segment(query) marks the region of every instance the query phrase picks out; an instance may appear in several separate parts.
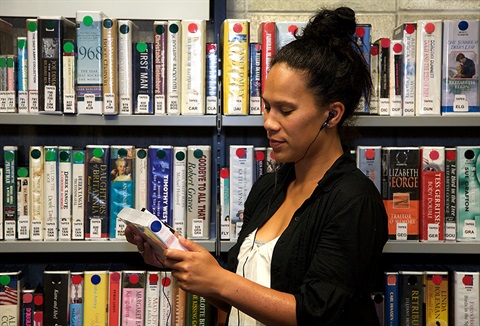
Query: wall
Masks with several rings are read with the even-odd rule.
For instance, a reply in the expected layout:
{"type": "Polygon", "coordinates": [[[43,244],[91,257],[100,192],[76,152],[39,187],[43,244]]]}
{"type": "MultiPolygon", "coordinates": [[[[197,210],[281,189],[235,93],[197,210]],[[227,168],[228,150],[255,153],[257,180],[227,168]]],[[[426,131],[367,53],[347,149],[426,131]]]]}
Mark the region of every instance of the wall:
{"type": "Polygon", "coordinates": [[[404,22],[415,21],[421,19],[478,19],[480,15],[480,0],[354,0],[347,0],[341,1],[331,0],[227,0],[227,18],[249,19],[251,23],[251,42],[257,42],[257,32],[259,23],[267,20],[279,21],[283,20],[302,21],[307,21],[317,9],[325,7],[333,9],[339,6],[348,6],[355,10],[358,23],[372,23],[372,41],[382,37],[390,37],[394,27],[404,22]]]}

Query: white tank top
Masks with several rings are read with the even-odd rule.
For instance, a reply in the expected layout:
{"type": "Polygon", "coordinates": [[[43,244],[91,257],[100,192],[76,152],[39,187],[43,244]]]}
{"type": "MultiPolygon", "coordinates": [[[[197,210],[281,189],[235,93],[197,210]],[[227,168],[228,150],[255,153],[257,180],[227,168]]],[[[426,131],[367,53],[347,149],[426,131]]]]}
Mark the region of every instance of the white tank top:
{"type": "MultiPolygon", "coordinates": [[[[257,229],[247,236],[240,249],[238,256],[238,265],[235,273],[263,286],[270,288],[271,262],[274,248],[279,237],[275,238],[268,242],[264,242],[256,241],[256,237],[257,229]]],[[[229,318],[229,326],[256,326],[265,325],[240,311],[234,307],[232,307],[229,318]]]]}

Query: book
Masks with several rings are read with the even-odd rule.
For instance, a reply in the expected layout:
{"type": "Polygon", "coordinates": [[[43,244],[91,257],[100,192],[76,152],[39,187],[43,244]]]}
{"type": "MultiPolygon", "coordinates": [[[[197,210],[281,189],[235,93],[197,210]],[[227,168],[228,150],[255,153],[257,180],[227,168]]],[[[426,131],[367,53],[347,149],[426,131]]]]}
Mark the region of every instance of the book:
{"type": "Polygon", "coordinates": [[[255,164],[253,181],[255,182],[257,179],[265,173],[266,161],[266,154],[267,148],[265,147],[254,147],[254,156],[255,164]]]}
{"type": "Polygon", "coordinates": [[[28,114],[28,71],[27,73],[28,65],[27,37],[17,37],[17,75],[16,79],[17,101],[17,112],[20,114],[28,114]]]}
{"type": "Polygon", "coordinates": [[[374,292],[371,294],[371,298],[374,303],[374,305],[377,317],[380,324],[380,325],[384,325],[385,315],[385,298],[383,293],[381,292],[374,292]]]}
{"type": "Polygon", "coordinates": [[[44,228],[44,240],[58,240],[58,173],[58,146],[44,146],[44,179],[43,198],[44,218],[43,222],[44,228]]]}
{"type": "Polygon", "coordinates": [[[421,161],[420,178],[420,241],[441,241],[445,240],[445,212],[444,208],[445,194],[445,148],[442,146],[420,146],[421,161]]]}
{"type": "Polygon", "coordinates": [[[58,210],[59,232],[58,236],[59,240],[71,240],[72,238],[72,196],[72,146],[58,146],[58,162],[59,160],[58,169],[58,210]]]}
{"type": "Polygon", "coordinates": [[[7,85],[8,81],[7,72],[7,56],[5,55],[0,55],[0,113],[7,113],[8,111],[7,107],[8,105],[8,100],[7,85]]]}
{"type": "Polygon", "coordinates": [[[22,240],[30,239],[30,227],[31,223],[30,216],[31,207],[30,202],[30,179],[28,173],[28,169],[24,167],[19,167],[17,170],[17,235],[17,239],[22,240]]]}
{"type": "Polygon", "coordinates": [[[139,210],[147,207],[147,199],[148,179],[147,181],[148,173],[148,153],[147,149],[141,148],[136,148],[135,151],[135,197],[135,208],[139,210]]]}
{"type": "Polygon", "coordinates": [[[385,326],[399,326],[400,304],[400,280],[398,272],[385,272],[385,323],[384,321],[385,326]]]}
{"type": "Polygon", "coordinates": [[[154,66],[154,111],[155,115],[167,115],[166,100],[166,91],[167,80],[166,76],[167,62],[167,55],[168,39],[167,37],[168,21],[154,21],[153,25],[154,37],[153,47],[154,54],[153,58],[154,66]]]}
{"type": "Polygon", "coordinates": [[[293,41],[297,35],[301,35],[307,23],[308,22],[290,21],[277,21],[275,25],[276,27],[276,53],[287,44],[293,41]]]}
{"type": "Polygon", "coordinates": [[[21,293],[24,283],[23,274],[20,270],[16,272],[0,272],[0,319],[4,324],[9,325],[20,325],[21,323],[20,309],[21,305],[21,293]]]}
{"type": "Polygon", "coordinates": [[[186,308],[185,317],[186,325],[190,326],[199,325],[211,325],[210,306],[206,301],[204,297],[193,294],[186,292],[186,308]]]}
{"type": "Polygon", "coordinates": [[[206,114],[217,114],[218,110],[219,84],[218,76],[219,72],[218,65],[219,56],[218,43],[207,43],[206,46],[206,105],[206,114]]]}
{"type": "Polygon", "coordinates": [[[43,206],[44,180],[44,151],[43,146],[29,146],[29,171],[31,187],[30,189],[31,217],[31,231],[30,240],[44,240],[44,230],[43,232],[44,225],[43,221],[44,211],[43,206]]]}
{"type": "Polygon", "coordinates": [[[187,223],[186,218],[186,185],[187,181],[186,177],[187,165],[187,147],[177,146],[173,146],[173,161],[172,198],[173,202],[172,209],[172,218],[173,222],[172,224],[175,230],[182,236],[186,236],[186,227],[187,223]]]}
{"type": "Polygon", "coordinates": [[[70,271],[44,271],[43,276],[44,309],[44,319],[43,321],[45,325],[50,325],[69,326],[69,317],[70,281],[70,271]]]}
{"type": "Polygon", "coordinates": [[[400,312],[399,325],[417,325],[424,320],[424,312],[423,308],[424,300],[424,295],[423,278],[424,272],[416,271],[399,271],[400,281],[400,312]]]}
{"type": "Polygon", "coordinates": [[[122,325],[121,323],[122,299],[122,271],[108,271],[108,292],[109,290],[108,299],[108,326],[118,326],[122,325]]]}
{"type": "Polygon", "coordinates": [[[106,325],[108,318],[108,301],[107,303],[108,295],[108,272],[103,270],[99,271],[84,271],[84,296],[83,300],[84,315],[83,317],[84,325],[106,325]]]}
{"type": "Polygon", "coordinates": [[[3,146],[3,153],[4,162],[3,169],[3,206],[4,214],[3,218],[4,228],[4,240],[17,240],[17,220],[18,216],[17,211],[17,180],[18,158],[18,146],[3,146]]]}
{"type": "Polygon", "coordinates": [[[457,176],[456,153],[456,147],[446,147],[445,150],[445,241],[456,241],[457,207],[457,176]]]}
{"type": "Polygon", "coordinates": [[[396,40],[392,39],[390,45],[390,56],[389,79],[390,77],[389,86],[390,112],[390,116],[400,116],[403,114],[403,110],[402,95],[403,91],[402,86],[403,86],[402,75],[401,71],[403,66],[403,40],[396,40]]]}
{"type": "Polygon", "coordinates": [[[247,115],[249,111],[249,84],[247,79],[249,66],[249,33],[250,23],[248,20],[234,19],[226,19],[222,24],[220,37],[221,41],[222,53],[221,57],[222,65],[223,102],[222,106],[224,115],[247,115]]]}
{"type": "Polygon", "coordinates": [[[86,191],[85,214],[84,222],[85,226],[85,240],[105,240],[108,238],[109,226],[109,163],[109,145],[87,145],[85,151],[86,191]]]}
{"type": "Polygon", "coordinates": [[[142,325],[144,324],[145,304],[145,283],[146,271],[122,271],[122,297],[121,301],[122,303],[121,308],[122,322],[122,326],[129,326],[142,325]]]}
{"type": "Polygon", "coordinates": [[[83,326],[83,313],[84,315],[83,306],[83,301],[84,293],[83,295],[84,281],[84,277],[83,272],[70,272],[70,294],[68,302],[69,302],[69,318],[71,326],[83,326]]]}
{"type": "Polygon", "coordinates": [[[479,306],[480,298],[480,273],[477,271],[473,272],[453,271],[453,305],[454,325],[471,325],[476,326],[480,325],[480,310],[479,306]]]}
{"type": "Polygon", "coordinates": [[[85,150],[81,149],[74,149],[72,152],[72,240],[80,240],[84,239],[84,227],[86,194],[85,189],[86,189],[85,170],[85,150]]]}
{"type": "Polygon", "coordinates": [[[417,20],[417,26],[416,55],[417,59],[416,74],[416,99],[415,103],[416,115],[440,115],[441,89],[441,73],[442,51],[442,20],[417,20]]]}
{"type": "Polygon", "coordinates": [[[34,291],[36,290],[31,289],[27,289],[25,288],[21,290],[21,326],[33,325],[34,321],[33,319],[34,307],[34,291]]]}
{"type": "Polygon", "coordinates": [[[250,79],[249,92],[250,90],[249,97],[250,101],[249,108],[249,115],[260,115],[262,111],[261,110],[261,55],[262,49],[261,44],[252,42],[249,46],[249,81],[250,79]]]}
{"type": "Polygon", "coordinates": [[[118,19],[118,86],[119,108],[119,114],[124,115],[129,115],[133,114],[133,82],[132,71],[133,42],[138,40],[138,27],[132,20],[124,19],[118,19]]]}
{"type": "Polygon", "coordinates": [[[420,152],[418,147],[384,147],[382,150],[382,195],[389,222],[389,240],[419,240],[419,230],[420,172],[420,152]]]}
{"type": "Polygon", "coordinates": [[[159,325],[174,325],[175,312],[175,308],[174,287],[175,283],[171,271],[161,271],[161,283],[160,306],[160,319],[159,325]]]}
{"type": "Polygon", "coordinates": [[[372,90],[369,109],[369,114],[375,115],[379,114],[379,110],[380,86],[380,77],[379,73],[380,69],[379,50],[379,44],[371,44],[370,53],[370,70],[372,82],[372,90]]]}
{"type": "Polygon", "coordinates": [[[158,326],[160,317],[160,300],[162,288],[161,280],[161,276],[162,272],[158,271],[147,271],[145,283],[145,326],[158,326]]]}
{"type": "Polygon", "coordinates": [[[181,77],[180,82],[181,92],[180,111],[181,115],[204,115],[206,111],[205,103],[206,99],[205,91],[206,63],[206,20],[181,20],[182,27],[181,42],[181,77]]]}
{"type": "Polygon", "coordinates": [[[69,113],[73,114],[77,113],[76,88],[76,57],[74,40],[63,40],[62,52],[63,68],[63,109],[63,113],[69,113]]]}
{"type": "Polygon", "coordinates": [[[174,321],[173,325],[177,326],[181,326],[186,325],[186,309],[187,311],[186,301],[187,293],[178,286],[177,281],[174,277],[173,281],[174,281],[173,291],[174,301],[174,321]]]}
{"type": "Polygon", "coordinates": [[[479,49],[480,19],[473,20],[453,19],[453,20],[443,20],[443,49],[442,90],[441,111],[442,115],[463,114],[467,114],[480,115],[479,85],[478,78],[479,57],[480,53],[479,49]]]}
{"type": "Polygon", "coordinates": [[[356,162],[357,166],[375,185],[379,192],[381,192],[382,174],[382,150],[381,146],[357,146],[356,153],[356,162]]]}
{"type": "Polygon", "coordinates": [[[37,19],[36,18],[32,19],[26,19],[27,50],[27,54],[28,62],[27,60],[28,86],[28,110],[30,114],[39,112],[38,92],[39,86],[39,71],[38,73],[39,65],[39,52],[38,41],[39,43],[38,34],[38,26],[37,19]]]}
{"type": "Polygon", "coordinates": [[[153,43],[137,42],[133,42],[133,50],[132,64],[133,70],[132,74],[133,82],[133,89],[132,93],[133,97],[133,114],[154,114],[154,106],[153,99],[154,101],[153,78],[153,43]]]}
{"type": "Polygon", "coordinates": [[[211,204],[211,168],[212,162],[210,145],[189,145],[187,148],[187,189],[186,193],[187,225],[187,238],[200,238],[207,239],[211,237],[210,231],[214,232],[216,228],[210,228],[211,204]]]}
{"type": "Polygon", "coordinates": [[[3,228],[4,222],[4,214],[3,195],[3,179],[4,181],[3,172],[3,167],[0,166],[0,240],[4,240],[4,232],[3,228]]]}
{"type": "Polygon", "coordinates": [[[173,146],[167,145],[150,145],[148,149],[148,198],[147,207],[149,211],[159,219],[169,225],[173,225],[172,214],[173,182],[173,146]]]}
{"type": "Polygon", "coordinates": [[[448,325],[449,319],[449,276],[447,271],[426,271],[424,275],[425,299],[425,317],[426,325],[448,325]]]}
{"type": "MultiPolygon", "coordinates": [[[[357,24],[353,38],[355,43],[358,47],[358,49],[363,57],[368,67],[370,68],[370,62],[371,54],[370,56],[371,42],[371,24],[357,24]]],[[[369,114],[369,105],[365,101],[364,95],[362,95],[359,105],[354,112],[361,114],[369,114]]]]}
{"type": "Polygon", "coordinates": [[[379,68],[378,72],[379,76],[379,100],[378,115],[390,115],[390,102],[389,95],[390,89],[390,46],[391,42],[390,38],[380,38],[374,42],[378,47],[379,53],[378,51],[379,68]]]}
{"type": "Polygon", "coordinates": [[[37,291],[35,291],[34,298],[34,312],[33,316],[34,324],[36,326],[43,326],[43,318],[44,307],[43,309],[44,297],[43,292],[37,291]]]}
{"type": "Polygon", "coordinates": [[[167,79],[166,109],[168,115],[180,115],[181,91],[181,80],[183,77],[181,74],[181,68],[182,64],[181,60],[182,38],[182,28],[180,20],[169,20],[168,25],[167,40],[168,38],[167,49],[167,69],[166,73],[167,79]]]}
{"type": "Polygon", "coordinates": [[[220,175],[220,240],[229,240],[233,239],[235,234],[230,230],[232,226],[230,216],[230,182],[229,167],[224,167],[220,169],[219,177],[220,175]]]}
{"type": "Polygon", "coordinates": [[[118,20],[104,17],[102,21],[102,50],[103,64],[102,68],[103,98],[103,115],[117,115],[118,113],[119,102],[118,95],[118,39],[118,20]]]}
{"type": "Polygon", "coordinates": [[[7,79],[5,96],[6,98],[6,113],[17,113],[16,81],[17,59],[13,54],[6,56],[6,65],[7,79]]]}
{"type": "MultiPolygon", "coordinates": [[[[258,38],[262,46],[261,59],[260,68],[261,66],[261,79],[260,83],[261,87],[261,94],[263,94],[265,85],[266,78],[268,74],[270,68],[271,62],[275,54],[276,46],[276,30],[275,21],[264,21],[260,23],[258,30],[258,38]]],[[[262,101],[262,109],[264,108],[263,99],[262,101]]]]}
{"type": "Polygon", "coordinates": [[[103,115],[103,76],[102,72],[104,63],[103,58],[103,49],[102,24],[105,14],[100,11],[80,11],[76,11],[76,21],[77,27],[76,31],[77,57],[77,64],[76,68],[77,74],[77,83],[76,88],[77,98],[78,114],[86,114],[103,115]]]}

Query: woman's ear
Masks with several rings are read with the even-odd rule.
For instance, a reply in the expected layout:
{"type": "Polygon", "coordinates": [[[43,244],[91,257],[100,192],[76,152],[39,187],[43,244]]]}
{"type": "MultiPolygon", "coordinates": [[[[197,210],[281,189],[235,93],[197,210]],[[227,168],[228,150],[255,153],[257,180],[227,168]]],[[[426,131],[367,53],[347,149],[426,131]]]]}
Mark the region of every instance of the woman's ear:
{"type": "Polygon", "coordinates": [[[331,128],[337,125],[341,120],[345,111],[345,107],[343,103],[339,102],[335,102],[331,104],[330,104],[327,112],[328,116],[328,123],[327,127],[331,128]]]}

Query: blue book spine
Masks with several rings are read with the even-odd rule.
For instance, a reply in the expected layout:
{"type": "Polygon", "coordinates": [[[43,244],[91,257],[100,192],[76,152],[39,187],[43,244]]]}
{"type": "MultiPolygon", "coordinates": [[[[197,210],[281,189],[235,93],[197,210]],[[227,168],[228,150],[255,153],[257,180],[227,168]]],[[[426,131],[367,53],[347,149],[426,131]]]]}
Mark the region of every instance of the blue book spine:
{"type": "MultiPolygon", "coordinates": [[[[357,24],[356,31],[354,35],[354,40],[357,45],[359,50],[368,66],[370,68],[370,59],[371,37],[371,24],[357,24]]],[[[370,109],[368,103],[365,102],[362,96],[361,102],[356,112],[363,114],[368,114],[370,109]]]]}
{"type": "Polygon", "coordinates": [[[172,210],[172,202],[173,190],[171,186],[172,184],[173,172],[173,146],[159,146],[151,145],[148,150],[148,210],[159,219],[169,225],[173,225],[172,210]]]}
{"type": "Polygon", "coordinates": [[[206,114],[217,114],[218,110],[218,47],[216,43],[208,43],[206,46],[207,55],[206,53],[206,114]]]}
{"type": "Polygon", "coordinates": [[[134,114],[153,114],[154,92],[153,45],[152,43],[134,42],[133,47],[132,63],[133,69],[133,94],[134,114]]]}
{"type": "Polygon", "coordinates": [[[385,326],[399,326],[399,276],[398,272],[386,272],[385,275],[385,326]]]}
{"type": "Polygon", "coordinates": [[[261,114],[261,53],[262,51],[261,44],[257,43],[250,43],[249,55],[250,83],[250,107],[249,114],[257,115],[261,114]]]}

